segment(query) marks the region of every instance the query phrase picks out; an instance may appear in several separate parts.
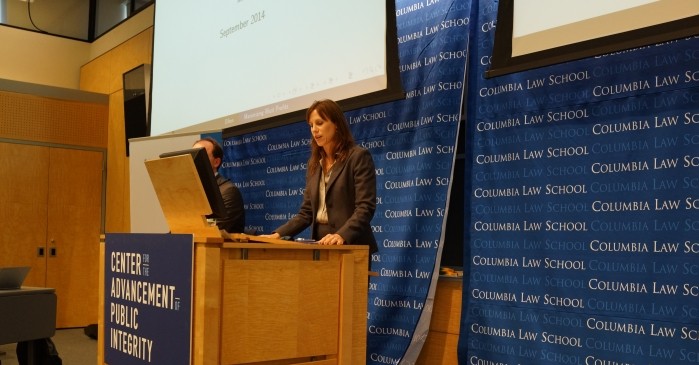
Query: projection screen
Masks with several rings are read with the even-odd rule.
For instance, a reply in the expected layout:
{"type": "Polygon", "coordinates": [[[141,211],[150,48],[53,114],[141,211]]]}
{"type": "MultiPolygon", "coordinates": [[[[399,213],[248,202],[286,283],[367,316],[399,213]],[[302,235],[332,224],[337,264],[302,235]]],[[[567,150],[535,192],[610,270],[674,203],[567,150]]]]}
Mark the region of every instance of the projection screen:
{"type": "Polygon", "coordinates": [[[403,96],[399,83],[394,6],[393,1],[361,0],[300,0],[290,1],[268,0],[211,0],[207,1],[159,1],[155,9],[151,109],[151,135],[216,130],[251,124],[264,120],[290,118],[319,98],[330,98],[344,103],[346,107],[359,107],[363,104],[394,100],[403,96]]]}
{"type": "Polygon", "coordinates": [[[499,4],[493,55],[491,59],[491,68],[485,76],[490,77],[587,57],[681,38],[699,34],[699,1],[693,0],[554,0],[502,0],[499,4]]]}

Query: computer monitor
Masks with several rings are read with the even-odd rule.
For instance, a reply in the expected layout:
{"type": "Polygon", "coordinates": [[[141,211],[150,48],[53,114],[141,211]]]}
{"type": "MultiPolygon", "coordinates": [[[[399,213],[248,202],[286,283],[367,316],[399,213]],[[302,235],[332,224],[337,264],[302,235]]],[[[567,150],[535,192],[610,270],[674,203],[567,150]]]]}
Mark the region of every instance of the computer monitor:
{"type": "Polygon", "coordinates": [[[212,213],[207,217],[214,218],[222,218],[225,214],[225,205],[212,167],[205,148],[192,148],[160,154],[159,158],[171,157],[185,155],[191,155],[196,169],[209,203],[212,213]]]}
{"type": "Polygon", "coordinates": [[[27,275],[30,270],[30,266],[21,266],[17,267],[0,267],[0,290],[15,289],[20,289],[27,275]]]}

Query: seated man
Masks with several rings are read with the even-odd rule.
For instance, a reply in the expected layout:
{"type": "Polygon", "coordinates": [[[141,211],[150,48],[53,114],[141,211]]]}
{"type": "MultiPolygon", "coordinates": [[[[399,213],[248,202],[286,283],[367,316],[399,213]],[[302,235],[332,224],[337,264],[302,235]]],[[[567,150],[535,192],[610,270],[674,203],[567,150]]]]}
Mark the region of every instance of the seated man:
{"type": "Polygon", "coordinates": [[[214,139],[209,136],[194,143],[193,148],[203,148],[206,150],[217,180],[223,199],[225,207],[225,213],[223,217],[219,217],[216,221],[218,228],[226,231],[230,233],[243,233],[245,224],[245,216],[242,196],[238,188],[228,179],[218,173],[218,169],[222,163],[223,155],[223,150],[219,143],[214,139]]]}

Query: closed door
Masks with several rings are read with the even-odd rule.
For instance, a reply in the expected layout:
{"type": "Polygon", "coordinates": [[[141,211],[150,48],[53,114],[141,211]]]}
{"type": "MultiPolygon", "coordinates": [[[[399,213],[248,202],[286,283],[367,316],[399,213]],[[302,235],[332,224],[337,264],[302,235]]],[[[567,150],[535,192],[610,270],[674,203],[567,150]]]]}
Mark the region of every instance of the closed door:
{"type": "Polygon", "coordinates": [[[48,170],[50,148],[39,146],[10,143],[0,143],[0,266],[32,266],[24,285],[29,286],[44,287],[46,282],[45,248],[47,229],[48,170]]]}
{"type": "Polygon", "coordinates": [[[32,266],[24,286],[55,288],[57,296],[57,328],[81,327],[93,323],[97,323],[99,248],[102,220],[103,152],[13,143],[0,143],[0,266],[32,266]]]}
{"type": "Polygon", "coordinates": [[[47,286],[56,288],[57,302],[57,328],[80,327],[97,322],[99,264],[99,248],[102,214],[103,153],[83,150],[52,148],[50,152],[48,180],[47,218],[47,286]]]}

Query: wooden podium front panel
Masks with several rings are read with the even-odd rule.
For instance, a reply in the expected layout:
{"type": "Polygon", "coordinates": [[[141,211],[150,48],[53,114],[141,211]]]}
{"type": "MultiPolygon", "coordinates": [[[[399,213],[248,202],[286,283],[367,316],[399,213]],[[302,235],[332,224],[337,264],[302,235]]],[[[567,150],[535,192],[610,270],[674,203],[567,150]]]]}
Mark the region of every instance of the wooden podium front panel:
{"type": "Polygon", "coordinates": [[[194,315],[193,320],[193,365],[232,365],[236,364],[273,365],[359,365],[366,363],[366,327],[368,280],[368,246],[325,246],[291,243],[251,243],[226,241],[221,244],[195,239],[194,315]]]}
{"type": "Polygon", "coordinates": [[[238,364],[316,356],[336,356],[338,352],[338,338],[340,291],[340,261],[311,261],[311,252],[306,251],[307,260],[265,259],[224,259],[223,267],[221,360],[223,364],[238,364]]]}

